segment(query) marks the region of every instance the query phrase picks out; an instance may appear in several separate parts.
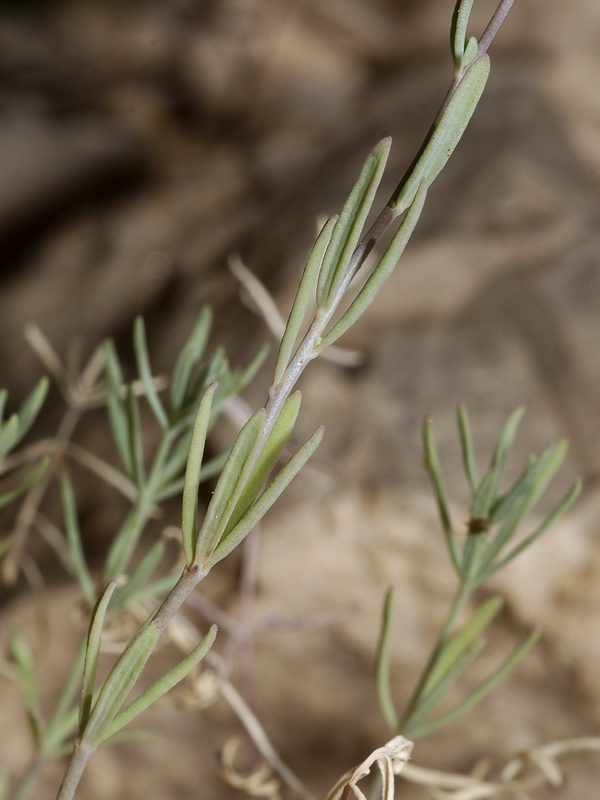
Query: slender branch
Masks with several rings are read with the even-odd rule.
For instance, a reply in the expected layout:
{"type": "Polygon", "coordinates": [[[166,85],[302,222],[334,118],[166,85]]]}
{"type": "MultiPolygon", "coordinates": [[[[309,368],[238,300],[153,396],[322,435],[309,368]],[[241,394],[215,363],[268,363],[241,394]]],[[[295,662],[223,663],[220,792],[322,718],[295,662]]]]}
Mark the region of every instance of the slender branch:
{"type": "Polygon", "coordinates": [[[502,0],[493,15],[479,41],[479,45],[477,53],[477,58],[485,54],[506,18],[516,0],[502,0]]]}

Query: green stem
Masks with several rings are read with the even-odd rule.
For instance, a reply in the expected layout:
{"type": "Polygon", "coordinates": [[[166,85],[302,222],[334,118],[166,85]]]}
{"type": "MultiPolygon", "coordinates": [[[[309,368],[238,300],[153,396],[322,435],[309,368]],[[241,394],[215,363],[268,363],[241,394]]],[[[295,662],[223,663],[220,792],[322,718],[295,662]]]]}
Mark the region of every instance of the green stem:
{"type": "Polygon", "coordinates": [[[445,646],[452,634],[457,621],[472,592],[472,587],[463,584],[456,594],[448,614],[426,666],[413,693],[397,728],[396,733],[405,733],[409,728],[414,717],[418,713],[422,692],[428,681],[431,674],[436,667],[439,658],[445,646]]]}
{"type": "Polygon", "coordinates": [[[78,785],[84,770],[91,755],[94,749],[83,745],[80,743],[76,743],[74,750],[61,784],[56,800],[73,800],[78,785]]]}

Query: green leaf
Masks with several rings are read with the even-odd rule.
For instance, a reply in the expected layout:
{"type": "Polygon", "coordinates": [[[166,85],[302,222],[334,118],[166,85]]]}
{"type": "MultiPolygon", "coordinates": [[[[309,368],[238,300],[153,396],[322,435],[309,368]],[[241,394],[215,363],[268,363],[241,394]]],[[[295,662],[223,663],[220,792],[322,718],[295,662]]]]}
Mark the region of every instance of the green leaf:
{"type": "Polygon", "coordinates": [[[217,626],[213,625],[207,634],[201,641],[190,653],[187,657],[157,680],[125,708],[116,715],[112,723],[105,728],[102,737],[102,741],[112,736],[132,721],[185,678],[191,671],[203,659],[214,643],[217,632],[217,626]]]}
{"type": "Polygon", "coordinates": [[[474,449],[472,430],[466,409],[463,405],[459,405],[457,414],[464,468],[471,493],[475,495],[479,481],[474,449]]]}
{"type": "MultiPolygon", "coordinates": [[[[229,454],[229,450],[226,450],[205,462],[202,466],[200,472],[200,483],[208,480],[221,472],[229,454]]],[[[160,490],[156,498],[156,503],[159,504],[165,500],[182,493],[184,482],[184,477],[179,477],[164,485],[160,490]]]]}
{"type": "MultiPolygon", "coordinates": [[[[34,422],[45,399],[49,386],[49,379],[44,377],[38,382],[36,386],[23,402],[18,411],[10,416],[6,422],[0,425],[0,460],[17,445],[26,434],[34,422]]],[[[0,399],[3,412],[7,396],[5,391],[0,399]]]]}
{"type": "Polygon", "coordinates": [[[564,458],[568,446],[564,441],[548,448],[539,458],[532,460],[526,468],[522,476],[515,484],[515,491],[511,494],[510,511],[503,524],[486,551],[486,562],[489,566],[515,533],[519,524],[535,505],[558,469],[564,458]]]}
{"type": "Polygon", "coordinates": [[[131,476],[135,484],[140,492],[143,488],[145,483],[145,472],[143,446],[143,438],[141,427],[139,408],[138,402],[132,387],[128,386],[126,396],[126,405],[129,437],[129,445],[130,459],[132,467],[132,472],[131,476]]]}
{"type": "Polygon", "coordinates": [[[319,233],[308,259],[289,316],[281,342],[272,385],[273,388],[280,382],[293,354],[296,341],[310,303],[316,280],[322,265],[325,252],[331,240],[337,217],[330,217],[319,233]]]}
{"type": "Polygon", "coordinates": [[[239,485],[240,490],[235,492],[230,498],[232,510],[221,535],[226,537],[255,500],[276,463],[294,428],[301,404],[301,392],[296,391],[286,399],[272,429],[250,469],[248,474],[242,476],[239,485]]]}
{"type": "Polygon", "coordinates": [[[138,596],[139,591],[154,572],[162,560],[165,552],[165,543],[162,539],[153,544],[137,565],[123,586],[118,589],[113,601],[113,606],[115,610],[125,608],[135,602],[138,596]]]}
{"type": "Polygon", "coordinates": [[[136,592],[135,599],[136,602],[142,602],[148,599],[155,599],[158,597],[162,597],[169,593],[181,576],[181,570],[176,570],[143,586],[136,592]]]}
{"type": "Polygon", "coordinates": [[[313,435],[292,457],[281,469],[267,488],[249,509],[238,523],[219,544],[214,553],[205,564],[206,569],[210,569],[238,546],[241,542],[256,525],[276,501],[317,448],[322,438],[324,430],[321,426],[313,435]]]}
{"type": "Polygon", "coordinates": [[[317,285],[317,308],[329,308],[334,297],[347,272],[352,256],[361,236],[364,225],[374,200],[377,189],[381,180],[391,145],[391,139],[388,137],[379,142],[367,158],[360,175],[336,223],[322,263],[317,285]]]}
{"type": "Polygon", "coordinates": [[[133,465],[130,447],[130,435],[128,418],[122,396],[124,383],[121,369],[113,342],[108,340],[105,347],[105,364],[107,404],[109,415],[109,419],[115,443],[121,460],[129,477],[133,477],[133,465]]]}
{"type": "Polygon", "coordinates": [[[134,326],[134,350],[139,377],[142,383],[147,401],[162,429],[166,430],[168,426],[168,418],[157,392],[150,364],[144,321],[142,317],[138,316],[135,321],[134,326]]]}
{"type": "Polygon", "coordinates": [[[88,720],[92,706],[97,669],[100,651],[102,633],[106,614],[110,600],[117,586],[117,582],[113,580],[109,582],[104,590],[100,595],[92,612],[87,638],[82,683],[82,694],[80,708],[80,732],[84,728],[88,720]]]}
{"type": "Polygon", "coordinates": [[[217,384],[213,383],[206,391],[199,406],[194,424],[185,474],[182,498],[182,541],[187,567],[191,566],[194,562],[196,549],[198,491],[201,478],[201,470],[207,433],[210,419],[212,400],[217,384]]]}
{"type": "Polygon", "coordinates": [[[235,440],[217,484],[204,518],[198,537],[196,548],[196,558],[202,563],[213,553],[231,513],[231,500],[241,479],[245,463],[252,455],[261,435],[264,425],[265,416],[263,409],[253,415],[243,427],[235,440]]]}
{"type": "Polygon", "coordinates": [[[47,468],[50,462],[50,457],[45,457],[39,461],[33,469],[19,481],[17,485],[10,489],[0,495],[0,509],[12,502],[26,492],[36,483],[47,468]]]}
{"type": "Polygon", "coordinates": [[[470,580],[473,574],[478,568],[482,555],[481,555],[488,538],[487,526],[489,525],[490,508],[495,498],[495,492],[497,484],[497,473],[492,469],[487,474],[481,482],[474,496],[470,512],[470,517],[467,535],[463,551],[461,572],[464,580],[470,580]],[[482,526],[484,530],[475,530],[473,526],[477,523],[482,526]]]}
{"type": "Polygon", "coordinates": [[[476,660],[485,647],[485,640],[481,639],[471,645],[442,677],[426,696],[419,695],[418,700],[413,710],[401,725],[401,732],[408,738],[418,737],[425,721],[433,712],[442,701],[452,686],[471,664],[476,660]]]}
{"type": "Polygon", "coordinates": [[[531,534],[526,537],[515,547],[500,561],[493,565],[487,572],[483,574],[481,580],[485,581],[498,571],[506,566],[517,556],[531,545],[547,531],[566,511],[573,504],[580,493],[583,485],[580,481],[576,481],[561,501],[548,516],[541,525],[536,528],[531,534]]]}
{"type": "Polygon", "coordinates": [[[430,723],[424,725],[420,728],[411,731],[411,737],[417,738],[429,735],[454,721],[479,702],[494,689],[497,684],[511,671],[516,664],[529,650],[539,638],[539,631],[533,631],[513,652],[501,665],[497,670],[477,687],[463,700],[447,713],[430,723]]]}
{"type": "Polygon", "coordinates": [[[10,633],[10,644],[11,654],[16,666],[22,695],[37,751],[43,750],[44,731],[45,727],[42,715],[38,687],[34,667],[34,661],[32,653],[24,636],[18,629],[13,628],[10,633]]]}
{"type": "Polygon", "coordinates": [[[201,309],[193,329],[175,364],[170,383],[170,403],[172,412],[176,414],[181,412],[186,404],[188,387],[192,375],[204,353],[208,340],[212,323],[212,310],[206,306],[201,309]]]}
{"type": "Polygon", "coordinates": [[[395,731],[398,726],[398,719],[391,693],[390,682],[391,650],[391,640],[393,620],[393,607],[394,593],[391,587],[385,595],[379,640],[376,655],[376,667],[375,671],[376,683],[376,689],[380,708],[390,730],[395,731]]]}
{"type": "Polygon", "coordinates": [[[433,432],[433,422],[431,418],[426,418],[424,422],[423,431],[425,458],[425,466],[430,476],[435,496],[448,550],[453,565],[457,573],[461,576],[461,557],[456,538],[451,521],[441,469],[433,432]]]}
{"type": "Polygon", "coordinates": [[[139,677],[155,647],[161,632],[157,621],[149,621],[131,640],[111,671],[100,691],[81,735],[81,742],[88,747],[94,748],[103,740],[106,727],[111,724],[139,677]]]}
{"type": "Polygon", "coordinates": [[[17,441],[21,440],[29,430],[35,420],[46,397],[49,386],[49,379],[44,376],[38,383],[34,389],[22,404],[18,412],[18,426],[17,441]]]}
{"type": "Polygon", "coordinates": [[[0,459],[3,459],[17,443],[18,435],[18,430],[19,424],[17,414],[13,414],[2,426],[0,430],[0,459]]]}
{"type": "Polygon", "coordinates": [[[474,0],[459,0],[456,5],[452,19],[450,37],[452,54],[456,76],[462,71],[466,45],[466,32],[474,0]]]}
{"type": "Polygon", "coordinates": [[[490,624],[500,611],[503,604],[500,597],[492,597],[481,605],[472,615],[468,622],[455,634],[450,639],[441,651],[422,689],[422,696],[427,697],[443,679],[446,674],[452,670],[475,641],[490,624]]]}
{"type": "Polygon", "coordinates": [[[413,232],[422,211],[426,197],[427,189],[426,185],[422,182],[407,213],[393,238],[381,258],[357,296],[340,319],[319,343],[318,350],[322,350],[333,343],[351,327],[355,324],[374,300],[384,283],[394,270],[413,232]]]}
{"type": "Polygon", "coordinates": [[[518,428],[525,410],[525,407],[519,407],[509,415],[508,419],[504,426],[491,460],[490,468],[496,471],[498,484],[500,483],[508,454],[514,442],[518,428]]]}
{"type": "Polygon", "coordinates": [[[397,213],[401,213],[410,206],[423,179],[430,185],[441,171],[459,142],[478,103],[486,84],[490,69],[489,58],[485,55],[473,62],[466,70],[428,141],[415,163],[407,179],[403,183],[394,201],[394,207],[397,213]]]}
{"type": "Polygon", "coordinates": [[[59,754],[66,739],[71,739],[78,727],[79,704],[75,702],[78,692],[81,693],[81,684],[87,646],[87,641],[80,643],[76,654],[71,662],[69,671],[47,726],[45,740],[45,750],[47,754],[59,754]]]}
{"type": "Polygon", "coordinates": [[[96,598],[93,582],[87,564],[83,550],[81,534],[77,517],[76,504],[72,484],[67,474],[63,473],[61,477],[61,496],[68,548],[72,567],[85,600],[90,608],[94,605],[96,598]]]}

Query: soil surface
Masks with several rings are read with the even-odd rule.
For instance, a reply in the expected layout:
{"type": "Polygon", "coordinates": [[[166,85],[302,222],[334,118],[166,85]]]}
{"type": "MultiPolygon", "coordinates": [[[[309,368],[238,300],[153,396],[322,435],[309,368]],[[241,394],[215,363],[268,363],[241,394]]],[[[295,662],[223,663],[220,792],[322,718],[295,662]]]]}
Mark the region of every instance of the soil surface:
{"type": "MultiPolygon", "coordinates": [[[[536,625],[543,631],[539,644],[491,696],[450,728],[416,743],[415,764],[463,773],[488,756],[498,768],[513,754],[546,742],[596,734],[600,720],[600,548],[600,346],[600,4],[595,0],[564,4],[519,0],[493,46],[490,83],[464,140],[433,188],[412,243],[381,296],[343,342],[361,353],[360,367],[315,362],[300,381],[304,399],[297,440],[324,422],[326,436],[313,462],[266,519],[251,551],[227,559],[209,578],[190,620],[205,631],[208,600],[230,616],[235,635],[222,631],[217,650],[232,660],[232,680],[252,706],[279,754],[319,798],[340,775],[390,738],[374,697],[373,660],[384,592],[394,585],[393,692],[399,706],[407,699],[427,657],[455,586],[423,466],[420,431],[424,415],[432,415],[457,526],[465,526],[467,491],[461,468],[454,409],[463,401],[470,413],[481,464],[489,457],[504,421],[515,406],[528,407],[509,469],[516,476],[528,455],[565,436],[570,451],[542,514],[580,474],[585,488],[574,509],[489,587],[507,601],[486,650],[455,691],[463,695],[536,625]],[[258,554],[254,592],[244,596],[239,575],[258,554]]],[[[26,323],[35,323],[62,359],[80,349],[84,362],[108,335],[130,363],[132,319],[144,314],[156,370],[168,372],[203,303],[214,307],[213,343],[223,343],[235,365],[247,362],[270,333],[245,302],[226,262],[236,252],[286,311],[319,218],[338,212],[369,149],[385,134],[394,140],[383,196],[390,192],[420,145],[451,78],[447,31],[453,4],[447,0],[189,0],[117,2],[110,0],[19,1],[0,9],[0,43],[4,89],[0,112],[0,364],[12,411],[45,370],[22,336],[26,323]]],[[[146,715],[144,725],[160,735],[101,749],[92,759],[78,795],[83,800],[215,800],[245,796],[220,778],[215,755],[242,727],[228,706],[212,694],[206,674],[199,697],[181,688],[146,715]]],[[[53,483],[32,525],[18,579],[1,590],[0,760],[16,777],[32,758],[30,736],[5,641],[9,626],[20,625],[33,645],[44,710],[52,707],[81,633],[79,597],[51,545],[62,525],[57,488],[53,483]]],[[[127,507],[113,490],[73,465],[87,553],[97,565],[127,507]]],[[[533,798],[597,798],[600,761],[594,756],[576,761],[560,790],[541,788],[533,798]]],[[[102,410],[92,410],[77,425],[75,443],[117,464],[102,410]]],[[[64,400],[54,387],[34,434],[53,437],[65,413],[64,400]]],[[[54,798],[64,762],[45,765],[32,798],[54,798]]],[[[244,395],[252,409],[262,404],[274,356],[244,395]]],[[[480,29],[496,3],[477,0],[474,27],[480,29]]],[[[232,425],[219,427],[212,447],[228,444],[236,431],[232,425]]],[[[173,503],[150,535],[180,521],[173,503]]],[[[3,511],[2,529],[8,536],[16,523],[14,504],[3,511]]],[[[402,782],[398,797],[425,798],[426,791],[402,782]]],[[[171,664],[173,648],[164,648],[157,661],[171,664]]]]}

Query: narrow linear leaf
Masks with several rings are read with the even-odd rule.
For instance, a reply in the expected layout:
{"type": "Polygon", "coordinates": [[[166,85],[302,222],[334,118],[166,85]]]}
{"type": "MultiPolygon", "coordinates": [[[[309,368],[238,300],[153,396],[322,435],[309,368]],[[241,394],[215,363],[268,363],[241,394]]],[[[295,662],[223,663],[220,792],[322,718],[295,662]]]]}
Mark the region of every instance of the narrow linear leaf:
{"type": "Polygon", "coordinates": [[[375,672],[376,688],[380,709],[389,728],[393,731],[397,730],[399,720],[397,715],[391,693],[390,682],[391,654],[391,642],[393,619],[393,607],[394,593],[391,587],[387,592],[384,601],[380,635],[376,653],[376,667],[375,672]]]}
{"type": "Polygon", "coordinates": [[[464,55],[462,61],[462,67],[463,69],[467,66],[476,58],[478,51],[479,47],[479,43],[477,39],[473,36],[471,36],[466,43],[464,51],[464,55]]]}
{"type": "Polygon", "coordinates": [[[497,473],[492,469],[483,478],[475,494],[470,511],[470,517],[467,535],[463,550],[462,561],[462,571],[463,579],[470,580],[474,573],[478,570],[489,535],[487,529],[489,525],[490,508],[494,500],[497,483],[497,473]],[[478,531],[473,527],[476,522],[484,529],[478,531]]]}
{"type": "Polygon", "coordinates": [[[183,486],[182,503],[182,544],[187,566],[191,566],[194,562],[196,550],[198,493],[201,476],[201,470],[207,433],[209,425],[212,401],[218,384],[214,383],[209,386],[200,403],[193,428],[183,486]]]}
{"type": "Polygon", "coordinates": [[[446,674],[452,670],[475,641],[489,625],[501,610],[503,604],[500,597],[492,597],[481,605],[472,615],[467,623],[453,636],[442,650],[423,687],[421,695],[427,697],[443,679],[446,674]]]}
{"type": "Polygon", "coordinates": [[[365,222],[374,200],[377,189],[381,180],[391,145],[391,139],[388,137],[379,142],[369,155],[363,167],[360,175],[336,223],[324,257],[318,279],[316,296],[318,308],[327,308],[344,276],[362,232],[365,222]]]}
{"type": "Polygon", "coordinates": [[[441,703],[449,690],[466,670],[476,659],[487,645],[484,639],[480,639],[469,647],[430,691],[427,695],[420,695],[412,713],[401,726],[402,733],[407,737],[420,736],[425,721],[441,703]]]}
{"type": "Polygon", "coordinates": [[[87,637],[82,682],[82,689],[80,709],[80,732],[85,727],[91,711],[98,663],[100,651],[102,631],[107,610],[110,600],[117,586],[117,580],[109,582],[104,590],[100,595],[92,612],[87,637]]]}
{"type": "Polygon", "coordinates": [[[17,415],[18,421],[17,438],[15,444],[22,439],[31,427],[37,416],[46,397],[49,387],[49,379],[43,376],[38,382],[30,394],[29,394],[20,407],[17,415]]]}
{"type": "Polygon", "coordinates": [[[132,465],[132,478],[138,489],[141,491],[145,482],[145,472],[143,448],[143,442],[138,401],[132,388],[128,386],[126,397],[126,403],[129,438],[129,445],[130,461],[132,465]]]}
{"type": "Polygon", "coordinates": [[[181,570],[176,570],[141,587],[136,593],[134,598],[136,602],[142,602],[148,599],[154,599],[163,597],[171,591],[177,581],[181,576],[181,570]]]}
{"type": "Polygon", "coordinates": [[[326,222],[319,234],[308,258],[288,319],[280,345],[272,386],[277,386],[288,366],[312,296],[317,278],[323,262],[324,253],[331,240],[337,217],[331,217],[326,222]]]}
{"type": "Polygon", "coordinates": [[[479,481],[474,449],[472,430],[466,408],[460,404],[457,414],[457,418],[460,437],[463,461],[465,472],[471,493],[475,495],[479,481]]]}
{"type": "Polygon", "coordinates": [[[575,501],[581,492],[582,486],[581,481],[576,481],[560,503],[556,506],[542,524],[515,547],[500,561],[493,565],[491,569],[484,573],[482,577],[482,582],[487,580],[498,571],[506,566],[522,552],[530,546],[548,530],[568,509],[575,501]]]}
{"type": "Polygon", "coordinates": [[[38,481],[47,468],[50,462],[50,457],[45,457],[38,462],[35,467],[20,480],[18,484],[0,495],[0,508],[9,504],[26,492],[32,486],[38,481]]]}
{"type": "Polygon", "coordinates": [[[468,67],[422,152],[395,199],[394,205],[398,213],[402,213],[412,202],[420,184],[424,178],[429,186],[441,171],[457,146],[479,101],[485,87],[490,69],[489,58],[485,55],[475,61],[468,67]]]}
{"type": "Polygon", "coordinates": [[[256,525],[276,501],[317,448],[322,438],[324,430],[321,426],[313,435],[292,457],[281,469],[270,484],[233,529],[219,544],[213,554],[206,563],[206,568],[211,568],[238,546],[241,542],[256,525]]]}
{"type": "MultiPolygon", "coordinates": [[[[200,483],[201,483],[219,474],[222,470],[226,461],[230,451],[226,450],[202,464],[200,475],[200,483]]],[[[158,493],[156,499],[157,506],[164,501],[182,493],[184,482],[184,477],[179,477],[164,485],[158,493]]]]}
{"type": "Polygon", "coordinates": [[[451,47],[455,69],[455,74],[459,73],[463,66],[463,59],[465,54],[466,40],[466,32],[474,0],[459,0],[456,5],[452,19],[450,37],[451,47]]]}
{"type": "Polygon", "coordinates": [[[514,535],[519,524],[532,509],[551,481],[563,460],[567,450],[567,443],[563,441],[549,448],[536,460],[531,463],[524,473],[524,478],[516,483],[521,490],[513,509],[491,543],[486,553],[486,561],[489,566],[514,535]]]}
{"type": "Polygon", "coordinates": [[[132,721],[152,705],[186,677],[203,659],[214,643],[217,633],[217,626],[213,624],[207,634],[201,641],[190,653],[187,657],[157,680],[124,709],[118,713],[111,724],[106,727],[103,733],[102,741],[112,736],[132,721]]]}
{"type": "Polygon", "coordinates": [[[276,463],[294,428],[301,404],[301,393],[296,391],[286,399],[269,435],[263,445],[243,483],[240,480],[240,489],[230,498],[233,509],[223,530],[222,536],[226,536],[233,528],[255,500],[276,463]]]}
{"type": "Polygon", "coordinates": [[[195,551],[198,559],[203,562],[213,551],[231,511],[231,499],[235,492],[246,462],[256,447],[264,425],[264,411],[259,411],[251,417],[241,430],[233,445],[216,486],[199,533],[195,551]]]}
{"type": "Polygon", "coordinates": [[[140,497],[136,503],[129,511],[113,539],[105,561],[103,573],[105,579],[110,580],[117,578],[123,574],[127,569],[143,530],[151,516],[154,506],[145,497],[140,497]]]}
{"type": "Polygon", "coordinates": [[[5,388],[0,391],[0,425],[1,427],[4,417],[4,413],[8,396],[8,392],[5,388]]]}
{"type": "Polygon", "coordinates": [[[66,739],[71,739],[78,727],[79,705],[76,698],[81,692],[81,683],[87,645],[87,641],[80,643],[72,662],[67,676],[53,711],[47,724],[45,742],[47,750],[56,754],[66,739]]]}
{"type": "Polygon", "coordinates": [[[415,228],[425,203],[427,188],[424,181],[419,188],[409,209],[397,231],[381,258],[357,296],[340,319],[324,337],[318,347],[319,351],[332,344],[358,320],[374,300],[385,282],[395,268],[415,228]]]}
{"type": "Polygon", "coordinates": [[[123,376],[113,342],[108,340],[105,347],[105,363],[107,406],[108,406],[109,418],[114,440],[121,460],[129,477],[133,477],[133,466],[130,449],[130,435],[128,418],[122,398],[123,384],[123,376]]]}
{"type": "Polygon", "coordinates": [[[42,714],[38,688],[34,667],[34,661],[32,653],[24,636],[18,629],[13,628],[10,633],[10,646],[11,654],[16,666],[23,700],[35,744],[38,751],[42,751],[45,725],[42,714]]]}
{"type": "Polygon", "coordinates": [[[509,452],[514,442],[520,423],[525,411],[525,407],[519,407],[510,414],[507,421],[504,426],[491,459],[490,468],[496,470],[498,484],[501,480],[506,460],[509,452]]]}
{"type": "Polygon", "coordinates": [[[170,381],[170,405],[173,413],[178,414],[186,403],[186,396],[190,379],[205,351],[212,324],[212,310],[206,305],[201,310],[193,329],[188,339],[176,361],[170,381]]]}
{"type": "Polygon", "coordinates": [[[81,741],[90,747],[95,747],[103,740],[105,729],[113,720],[138,679],[144,667],[153,651],[161,633],[160,628],[156,621],[150,621],[132,639],[114,666],[102,687],[94,704],[81,736],[81,741]]]}
{"type": "Polygon", "coordinates": [[[149,358],[145,328],[145,324],[143,318],[139,316],[135,319],[134,328],[134,349],[138,373],[144,389],[146,399],[155,416],[160,426],[164,431],[168,426],[168,418],[158,394],[154,381],[149,358]]]}
{"type": "Polygon", "coordinates": [[[161,562],[164,556],[165,550],[165,543],[162,539],[153,544],[137,565],[125,584],[117,590],[113,600],[113,608],[116,610],[126,607],[131,604],[138,595],[139,591],[154,572],[161,562]]]}
{"type": "Polygon", "coordinates": [[[424,422],[423,433],[425,457],[425,465],[431,480],[446,542],[452,563],[458,575],[461,575],[461,558],[446,499],[446,493],[433,432],[433,422],[431,418],[426,418],[424,422]]]}
{"type": "Polygon", "coordinates": [[[0,430],[0,459],[4,458],[16,444],[18,439],[18,433],[19,423],[17,414],[12,414],[2,426],[0,430]]]}
{"type": "Polygon", "coordinates": [[[497,684],[510,672],[517,663],[529,650],[539,638],[540,632],[536,630],[531,633],[512,653],[497,670],[477,687],[463,700],[448,712],[437,719],[411,732],[413,739],[429,735],[454,721],[479,702],[494,689],[497,684]]]}
{"type": "Polygon", "coordinates": [[[93,582],[88,568],[83,549],[81,534],[77,517],[76,504],[72,484],[67,474],[63,473],[61,477],[61,495],[63,512],[68,548],[72,567],[85,600],[90,608],[94,605],[96,598],[93,582]]]}

